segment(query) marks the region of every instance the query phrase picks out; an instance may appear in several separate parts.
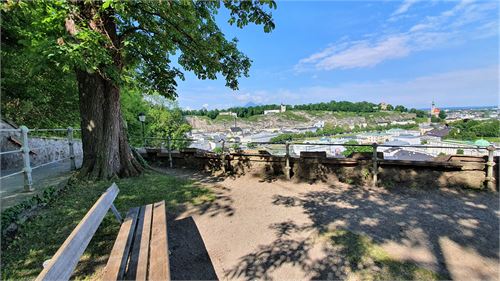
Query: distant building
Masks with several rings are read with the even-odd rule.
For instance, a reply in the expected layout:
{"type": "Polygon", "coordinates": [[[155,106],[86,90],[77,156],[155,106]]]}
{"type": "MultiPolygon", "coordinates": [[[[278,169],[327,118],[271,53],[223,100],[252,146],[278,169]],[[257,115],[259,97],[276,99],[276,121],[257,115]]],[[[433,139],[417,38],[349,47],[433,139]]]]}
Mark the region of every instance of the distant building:
{"type": "Polygon", "coordinates": [[[230,127],[230,130],[233,135],[235,135],[242,134],[243,132],[242,128],[240,127],[230,127]]]}
{"type": "Polygon", "coordinates": [[[446,127],[444,128],[439,129],[437,128],[433,129],[425,133],[425,135],[442,138],[446,136],[450,133],[451,129],[452,128],[446,127]]]}
{"type": "Polygon", "coordinates": [[[323,120],[319,120],[321,121],[316,122],[313,126],[317,128],[323,128],[325,125],[325,121],[323,120]]]}
{"type": "Polygon", "coordinates": [[[396,137],[394,137],[394,141],[406,142],[407,143],[411,145],[420,145],[421,143],[421,138],[420,136],[408,135],[400,135],[396,137]]]}
{"type": "Polygon", "coordinates": [[[379,105],[380,110],[385,110],[383,111],[387,110],[387,103],[383,102],[382,101],[379,105]]]}
{"type": "Polygon", "coordinates": [[[393,136],[408,135],[420,135],[420,132],[415,130],[410,130],[397,128],[393,128],[388,130],[385,132],[393,136]]]}
{"type": "Polygon", "coordinates": [[[220,112],[219,115],[224,116],[230,116],[237,117],[237,113],[236,113],[229,111],[227,112],[220,112]]]}
{"type": "MultiPolygon", "coordinates": [[[[434,127],[433,127],[428,124],[419,124],[419,128],[421,135],[424,135],[425,133],[434,129],[434,127]]],[[[430,124],[430,119],[429,122],[430,124]]]]}
{"type": "Polygon", "coordinates": [[[280,109],[272,110],[264,110],[264,115],[272,114],[277,113],[282,113],[286,111],[286,105],[282,104],[280,105],[280,109]]]}
{"type": "Polygon", "coordinates": [[[401,121],[394,121],[390,123],[393,125],[404,125],[413,124],[417,123],[413,120],[405,120],[401,121]]]}
{"type": "Polygon", "coordinates": [[[440,109],[436,107],[435,108],[435,103],[436,102],[432,101],[430,112],[430,117],[435,116],[433,117],[438,117],[440,112],[440,109]]]}
{"type": "Polygon", "coordinates": [[[361,143],[365,144],[370,143],[380,143],[388,141],[390,137],[390,135],[386,133],[380,132],[367,132],[369,133],[365,133],[358,135],[358,139],[361,143]]]}

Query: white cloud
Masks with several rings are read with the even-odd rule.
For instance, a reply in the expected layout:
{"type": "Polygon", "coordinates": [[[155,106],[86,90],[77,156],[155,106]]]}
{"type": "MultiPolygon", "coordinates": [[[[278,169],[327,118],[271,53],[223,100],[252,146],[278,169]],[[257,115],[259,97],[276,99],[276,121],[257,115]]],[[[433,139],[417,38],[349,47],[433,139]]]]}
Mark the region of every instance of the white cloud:
{"type": "MultiPolygon", "coordinates": [[[[454,44],[459,44],[466,41],[489,36],[498,36],[498,17],[495,13],[498,8],[497,2],[483,2],[461,1],[452,8],[436,16],[429,16],[404,32],[384,33],[368,36],[368,39],[348,41],[343,41],[337,44],[331,44],[326,48],[299,61],[294,70],[299,72],[309,70],[327,70],[371,67],[388,60],[405,57],[414,52],[421,51],[454,44]]],[[[415,1],[406,1],[395,13],[401,14],[408,10],[415,1]]]]}
{"type": "MultiPolygon", "coordinates": [[[[500,76],[498,65],[488,67],[453,71],[422,76],[410,79],[363,81],[344,83],[334,86],[326,86],[319,84],[313,87],[291,88],[283,88],[275,90],[263,90],[251,91],[247,90],[236,93],[223,88],[207,93],[203,88],[192,91],[185,91],[180,94],[180,106],[189,106],[193,108],[200,108],[203,103],[210,104],[210,109],[220,109],[244,105],[251,101],[255,103],[270,104],[278,104],[282,102],[289,104],[302,104],[314,102],[324,102],[332,100],[367,101],[377,103],[383,101],[393,104],[402,104],[409,107],[426,107],[434,99],[441,106],[486,105],[498,105],[500,76]],[[188,98],[184,99],[187,95],[195,97],[192,101],[188,98]]],[[[318,79],[317,84],[322,80],[318,79]]]]}
{"type": "Polygon", "coordinates": [[[405,0],[392,15],[393,16],[395,16],[406,13],[410,7],[418,1],[419,0],[405,0]]]}
{"type": "Polygon", "coordinates": [[[209,105],[209,104],[206,103],[202,105],[203,108],[208,109],[209,105]]]}
{"type": "Polygon", "coordinates": [[[364,101],[370,101],[376,103],[383,101],[395,104],[401,104],[411,107],[420,107],[427,106],[433,99],[442,106],[487,105],[493,105],[498,103],[499,82],[500,76],[498,65],[495,66],[447,72],[418,77],[407,80],[387,80],[347,83],[332,87],[319,86],[302,88],[294,90],[284,89],[268,93],[270,103],[278,103],[282,101],[291,104],[297,104],[335,100],[364,101]]]}
{"type": "MultiPolygon", "coordinates": [[[[372,43],[365,41],[359,42],[342,51],[335,53],[320,60],[317,60],[316,67],[317,69],[328,70],[339,68],[344,69],[349,68],[368,67],[373,66],[385,60],[407,56],[410,50],[407,44],[408,37],[404,36],[395,36],[386,38],[378,42],[372,43]]],[[[315,61],[311,59],[311,63],[315,61]]]]}
{"type": "Polygon", "coordinates": [[[261,103],[265,103],[269,101],[269,93],[266,91],[254,91],[256,92],[248,93],[235,93],[234,96],[236,100],[240,102],[245,103],[251,102],[259,104],[261,103]]]}

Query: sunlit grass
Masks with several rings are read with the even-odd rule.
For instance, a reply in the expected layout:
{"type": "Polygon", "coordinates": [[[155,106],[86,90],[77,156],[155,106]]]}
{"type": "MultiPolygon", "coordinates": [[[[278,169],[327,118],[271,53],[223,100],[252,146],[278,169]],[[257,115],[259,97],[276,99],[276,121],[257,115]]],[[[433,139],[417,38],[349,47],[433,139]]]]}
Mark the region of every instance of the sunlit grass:
{"type": "MultiPolygon", "coordinates": [[[[69,187],[43,209],[33,218],[22,224],[16,238],[2,252],[2,280],[34,279],[42,269],[42,265],[45,260],[50,259],[74,228],[103,192],[112,184],[109,180],[95,183],[76,183],[69,187]]],[[[165,200],[168,210],[172,211],[181,207],[182,203],[200,204],[214,199],[214,195],[207,189],[196,185],[189,181],[184,180],[154,172],[147,172],[142,176],[134,178],[116,180],[120,192],[115,201],[116,208],[124,215],[129,208],[165,200]]],[[[75,273],[75,278],[92,278],[96,272],[104,267],[120,226],[112,214],[108,213],[88,247],[75,273]]]]}
{"type": "Polygon", "coordinates": [[[347,279],[354,280],[438,280],[447,279],[430,270],[422,268],[412,263],[408,262],[397,261],[393,259],[379,246],[374,243],[368,236],[356,234],[346,230],[334,230],[323,234],[323,237],[329,241],[333,247],[337,249],[342,257],[350,272],[347,279]]]}

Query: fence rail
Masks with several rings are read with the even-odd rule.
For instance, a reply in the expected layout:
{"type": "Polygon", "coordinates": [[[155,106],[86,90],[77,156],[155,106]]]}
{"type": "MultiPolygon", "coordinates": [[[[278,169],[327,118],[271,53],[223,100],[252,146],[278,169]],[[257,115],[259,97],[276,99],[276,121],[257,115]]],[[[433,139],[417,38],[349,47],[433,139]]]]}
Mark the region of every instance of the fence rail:
{"type": "Polygon", "coordinates": [[[8,178],[20,174],[24,174],[24,189],[29,192],[34,191],[32,176],[32,171],[35,169],[66,160],[70,159],[70,169],[75,171],[76,167],[74,149],[73,135],[74,131],[80,131],[80,129],[73,129],[72,127],[64,128],[56,128],[44,129],[38,128],[34,129],[30,129],[25,126],[22,126],[18,129],[0,129],[0,133],[9,132],[17,132],[21,133],[21,148],[16,150],[4,151],[0,152],[0,155],[5,155],[15,153],[21,153],[23,161],[23,168],[19,171],[6,175],[2,175],[0,179],[8,178]],[[31,166],[30,159],[30,151],[51,147],[48,145],[37,147],[29,147],[29,132],[66,132],[66,137],[49,137],[41,136],[36,138],[49,139],[67,139],[69,148],[69,156],[33,167],[31,166]]]}
{"type": "MultiPolygon", "coordinates": [[[[290,145],[305,146],[324,146],[363,147],[368,147],[372,148],[372,160],[373,165],[372,169],[373,183],[374,187],[377,183],[379,162],[378,153],[378,148],[406,148],[427,149],[431,148],[442,149],[480,150],[484,150],[488,158],[486,164],[487,168],[486,175],[486,182],[489,189],[494,190],[494,175],[493,177],[494,155],[494,151],[500,151],[500,148],[492,146],[485,147],[477,146],[449,146],[427,145],[387,145],[374,143],[370,144],[335,143],[317,143],[283,142],[245,142],[227,141],[223,139],[218,142],[221,143],[221,149],[219,153],[221,160],[225,157],[228,144],[235,144],[239,146],[244,145],[247,147],[251,144],[256,147],[258,146],[275,145],[284,145],[285,169],[285,174],[288,179],[290,179],[290,169],[291,171],[290,160],[291,156],[290,149],[290,145]]],[[[148,137],[148,139],[163,140],[167,141],[167,149],[169,161],[169,166],[173,168],[172,149],[171,145],[172,141],[197,141],[196,139],[184,138],[179,139],[173,138],[164,138],[148,137]]],[[[244,154],[244,156],[254,156],[255,154],[244,154]]],[[[146,147],[146,149],[154,148],[156,147],[146,147]]]]}

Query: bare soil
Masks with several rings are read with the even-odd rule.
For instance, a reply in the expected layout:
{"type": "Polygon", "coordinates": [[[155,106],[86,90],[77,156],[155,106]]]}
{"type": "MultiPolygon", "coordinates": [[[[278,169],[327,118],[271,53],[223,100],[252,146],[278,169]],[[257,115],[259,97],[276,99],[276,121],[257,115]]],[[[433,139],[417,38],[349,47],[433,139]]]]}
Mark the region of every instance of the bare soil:
{"type": "Polygon", "coordinates": [[[446,279],[461,280],[500,280],[499,255],[499,193],[492,193],[446,189],[435,190],[401,189],[395,188],[390,190],[370,187],[356,187],[344,184],[323,184],[291,183],[286,181],[271,179],[264,180],[248,175],[236,178],[217,178],[200,172],[176,169],[163,171],[168,174],[192,179],[211,188],[217,194],[214,201],[200,206],[187,208],[169,225],[172,275],[173,279],[239,279],[243,280],[266,279],[282,280],[287,279],[351,279],[342,258],[337,256],[334,248],[326,246],[322,234],[337,230],[347,230],[357,234],[367,235],[396,261],[410,262],[438,273],[446,279]],[[185,227],[177,232],[171,225],[180,222],[185,227]],[[181,233],[196,233],[191,235],[181,233]]]}

